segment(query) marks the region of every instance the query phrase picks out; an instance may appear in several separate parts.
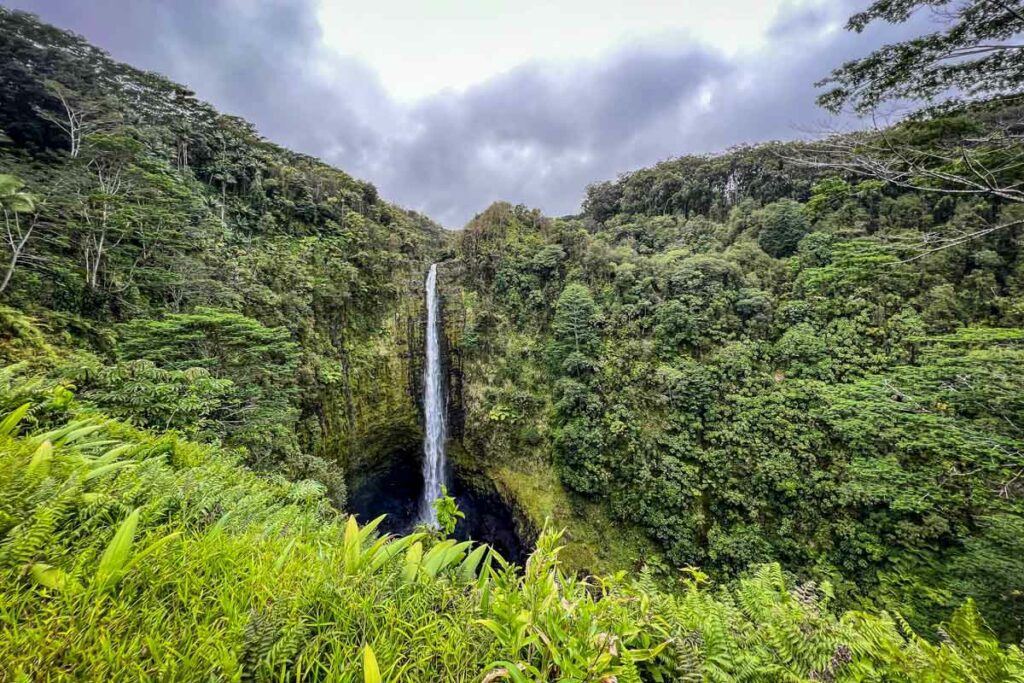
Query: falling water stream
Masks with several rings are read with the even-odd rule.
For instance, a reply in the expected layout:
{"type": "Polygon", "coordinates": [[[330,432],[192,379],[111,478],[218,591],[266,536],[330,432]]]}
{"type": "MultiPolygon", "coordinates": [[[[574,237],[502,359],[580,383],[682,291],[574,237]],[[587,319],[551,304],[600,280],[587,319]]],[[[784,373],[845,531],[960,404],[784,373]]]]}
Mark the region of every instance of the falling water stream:
{"type": "Polygon", "coordinates": [[[436,526],[437,516],[432,503],[441,496],[442,486],[445,482],[446,398],[443,388],[440,352],[440,321],[437,288],[437,264],[432,264],[426,282],[427,327],[424,378],[424,407],[426,431],[424,441],[423,475],[424,485],[420,508],[420,521],[436,526]]]}

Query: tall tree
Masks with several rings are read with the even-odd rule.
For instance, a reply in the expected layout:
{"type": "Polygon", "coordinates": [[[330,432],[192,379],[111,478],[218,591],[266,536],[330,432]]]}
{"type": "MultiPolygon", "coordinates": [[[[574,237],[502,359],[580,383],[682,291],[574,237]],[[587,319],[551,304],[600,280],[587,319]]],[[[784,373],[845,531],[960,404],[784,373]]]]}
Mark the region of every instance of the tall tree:
{"type": "Polygon", "coordinates": [[[90,134],[107,129],[122,119],[119,114],[111,109],[112,104],[101,99],[86,97],[56,80],[48,80],[43,83],[46,90],[60,105],[54,110],[37,108],[40,117],[54,124],[67,135],[69,143],[69,156],[73,159],[78,157],[82,150],[83,143],[90,134]]]}
{"type": "Polygon", "coordinates": [[[597,324],[599,317],[597,307],[589,290],[585,285],[578,283],[568,284],[559,297],[552,326],[555,334],[555,346],[553,350],[556,356],[563,358],[570,353],[580,353],[587,354],[592,352],[598,340],[597,324]]]}
{"type": "Polygon", "coordinates": [[[94,290],[100,287],[104,264],[110,251],[122,243],[137,223],[133,215],[135,205],[129,201],[136,182],[137,168],[136,161],[143,148],[141,143],[128,135],[119,133],[99,133],[90,136],[83,159],[86,170],[85,182],[81,190],[78,216],[82,230],[81,247],[86,284],[94,290]]]}

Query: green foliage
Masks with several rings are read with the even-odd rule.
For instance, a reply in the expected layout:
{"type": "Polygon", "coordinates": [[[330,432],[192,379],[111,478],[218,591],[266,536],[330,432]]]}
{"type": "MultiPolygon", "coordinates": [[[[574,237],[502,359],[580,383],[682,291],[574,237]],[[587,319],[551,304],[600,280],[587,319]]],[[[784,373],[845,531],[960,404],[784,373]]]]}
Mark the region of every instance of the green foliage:
{"type": "MultiPolygon", "coordinates": [[[[604,508],[621,529],[644,529],[649,545],[631,548],[633,563],[651,566],[660,581],[671,566],[699,566],[718,579],[730,580],[757,563],[780,562],[802,580],[829,581],[840,606],[883,605],[929,635],[947,611],[970,597],[1002,641],[1020,640],[1021,548],[1011,531],[1023,517],[1019,456],[1024,448],[1024,413],[1011,397],[1024,393],[1013,301],[1019,293],[1013,270],[1022,258],[1017,234],[990,233],[965,246],[908,259],[911,245],[933,234],[969,234],[1014,212],[975,197],[956,200],[786,165],[792,153],[773,145],[710,158],[673,160],[593,188],[585,207],[591,214],[524,229],[516,213],[486,212],[487,221],[469,225],[459,247],[467,301],[472,301],[473,345],[462,348],[467,444],[504,482],[523,478],[541,487],[533,473],[555,470],[568,492],[580,495],[559,520],[582,520],[589,505],[604,508]],[[532,263],[556,245],[565,255],[547,278],[534,280],[532,263]],[[486,238],[486,268],[478,261],[486,238]],[[706,182],[706,201],[695,186],[706,182]]],[[[509,486],[528,508],[544,501],[524,486],[509,486]]],[[[594,557],[572,541],[587,534],[573,530],[568,557],[594,557]]],[[[618,558],[629,545],[611,537],[618,558]]]]}
{"type": "Polygon", "coordinates": [[[364,683],[382,683],[382,678],[376,658],[371,647],[367,644],[363,650],[363,661],[364,683]]]}
{"type": "Polygon", "coordinates": [[[0,174],[0,205],[5,213],[5,220],[9,219],[13,220],[13,214],[24,213],[33,210],[35,203],[33,196],[24,190],[25,183],[15,176],[7,174],[0,174]]]}
{"type": "Polygon", "coordinates": [[[94,403],[112,415],[137,421],[140,426],[167,429],[175,428],[193,437],[217,432],[215,416],[223,410],[234,385],[231,380],[214,377],[207,368],[164,369],[149,360],[134,360],[91,369],[75,368],[76,384],[81,391],[80,397],[94,403]]]}
{"type": "Polygon", "coordinates": [[[766,253],[777,258],[789,256],[796,252],[797,246],[801,239],[810,231],[810,224],[803,206],[791,200],[782,200],[769,205],[763,210],[763,225],[758,236],[758,244],[766,253]]]}
{"type": "Polygon", "coordinates": [[[559,297],[555,307],[555,316],[551,326],[554,336],[554,343],[551,348],[551,353],[555,363],[564,362],[573,355],[588,356],[594,352],[598,338],[598,324],[600,316],[591,294],[585,285],[574,283],[566,286],[559,297]]]}
{"type": "Polygon", "coordinates": [[[454,531],[459,519],[464,519],[465,515],[458,507],[455,499],[449,495],[446,486],[442,485],[441,492],[441,496],[432,503],[434,509],[436,513],[439,527],[445,536],[450,536],[454,531]]]}
{"type": "MultiPolygon", "coordinates": [[[[42,347],[54,352],[47,369],[78,384],[81,398],[144,426],[176,428],[194,436],[247,449],[250,464],[298,478],[313,477],[328,485],[337,504],[344,504],[344,474],[372,435],[415,431],[415,409],[409,398],[408,346],[417,312],[403,305],[408,284],[444,244],[442,228],[422,217],[381,201],[374,188],[312,158],[290,152],[260,138],[248,122],[220,114],[180,85],[116,62],[75,35],[47,26],[26,13],[1,9],[0,125],[10,140],[0,148],[0,189],[8,219],[4,245],[19,250],[5,258],[0,289],[7,304],[0,328],[0,349],[4,362],[43,362],[42,347]],[[45,344],[32,344],[17,316],[28,315],[52,333],[45,344]]],[[[559,259],[555,252],[537,265],[546,268],[559,259]]]]}
{"type": "MultiPolygon", "coordinates": [[[[661,592],[647,573],[583,579],[562,569],[558,534],[545,532],[522,571],[486,547],[413,535],[399,538],[375,534],[380,518],[362,526],[334,511],[319,489],[251,473],[216,448],[134,428],[101,415],[64,413],[47,432],[0,436],[0,590],[0,658],[5,676],[119,680],[166,676],[177,681],[226,676],[242,680],[502,680],[687,680],[693,677],[775,680],[785,677],[839,680],[1011,680],[1024,672],[1024,657],[1015,646],[1004,648],[988,632],[972,602],[965,605],[942,627],[943,640],[932,644],[886,613],[832,612],[830,586],[808,583],[788,590],[778,565],[761,567],[731,590],[712,592],[702,585],[707,577],[692,569],[678,591],[661,592]]],[[[34,407],[47,397],[36,390],[34,407]]]]}
{"type": "MultiPolygon", "coordinates": [[[[35,259],[9,258],[0,313],[0,360],[18,363],[0,375],[0,601],[0,677],[93,680],[790,680],[1014,680],[1022,677],[1021,640],[1022,510],[1024,261],[1019,240],[1017,133],[1002,124],[1018,110],[1008,101],[901,124],[887,139],[911,151],[890,185],[798,164],[800,146],[777,144],[675,159],[589,187],[582,216],[552,220],[524,207],[496,203],[460,234],[444,287],[454,395],[462,398],[462,441],[538,530],[549,511],[572,523],[564,538],[546,531],[521,571],[488,548],[428,534],[389,537],[343,513],[345,468],[415,431],[416,298],[407,290],[446,247],[438,226],[380,200],[374,187],[260,139],[249,123],[216,112],[179,85],[116,63],[100,51],[23,13],[0,9],[0,125],[11,142],[0,150],[0,194],[10,246],[30,246],[35,259]],[[928,194],[981,159],[1004,193],[928,194]],[[591,562],[633,566],[636,572],[591,577],[591,562]],[[967,155],[947,151],[969,140],[984,140],[967,155]],[[911,248],[938,235],[946,250],[911,248]],[[75,133],[63,122],[69,106],[82,124],[75,133]]],[[[903,86],[907,63],[872,60],[836,76],[856,89],[880,75],[882,89],[846,91],[834,103],[919,93],[942,79],[903,86]]],[[[957,20],[996,40],[1017,20],[967,2],[957,20]]],[[[959,49],[976,37],[953,32],[884,50],[914,60],[942,45],[959,49]]],[[[919,2],[875,3],[854,25],[904,18],[919,2]]],[[[447,493],[437,508],[447,535],[461,514],[447,493]]],[[[870,136],[830,140],[844,150],[873,144],[870,136]]],[[[971,60],[950,60],[944,77],[979,66],[971,60]]]]}
{"type": "Polygon", "coordinates": [[[37,201],[35,197],[24,189],[25,183],[14,175],[0,173],[0,205],[4,218],[4,247],[10,251],[6,272],[0,284],[0,293],[6,289],[17,265],[34,230],[35,225],[28,225],[23,228],[20,214],[31,212],[35,209],[37,201]]]}

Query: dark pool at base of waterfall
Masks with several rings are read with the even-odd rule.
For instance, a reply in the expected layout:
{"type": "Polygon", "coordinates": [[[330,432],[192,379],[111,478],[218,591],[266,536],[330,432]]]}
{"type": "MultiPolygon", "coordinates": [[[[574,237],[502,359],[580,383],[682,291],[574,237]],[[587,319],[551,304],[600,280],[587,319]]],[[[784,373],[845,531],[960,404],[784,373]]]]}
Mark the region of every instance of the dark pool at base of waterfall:
{"type": "MultiPolygon", "coordinates": [[[[380,465],[370,470],[361,472],[349,481],[348,506],[362,524],[382,514],[388,515],[380,528],[383,532],[399,534],[410,532],[418,520],[420,500],[423,492],[422,453],[411,451],[398,451],[380,465]]],[[[513,512],[495,490],[483,490],[481,485],[472,486],[455,472],[449,472],[449,493],[454,496],[465,517],[457,525],[454,536],[460,540],[471,539],[489,544],[510,561],[521,564],[525,561],[528,551],[518,533],[513,512]]]]}

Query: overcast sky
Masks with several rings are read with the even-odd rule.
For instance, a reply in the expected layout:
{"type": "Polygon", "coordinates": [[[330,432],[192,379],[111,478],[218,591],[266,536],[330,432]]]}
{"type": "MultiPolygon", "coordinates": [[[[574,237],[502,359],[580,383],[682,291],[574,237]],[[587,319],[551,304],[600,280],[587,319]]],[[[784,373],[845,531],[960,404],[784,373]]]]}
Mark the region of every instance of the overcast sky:
{"type": "Polygon", "coordinates": [[[586,184],[686,153],[719,151],[740,143],[804,137],[816,130],[857,125],[851,120],[832,121],[815,104],[813,83],[842,62],[923,27],[875,27],[860,35],[843,32],[845,17],[868,4],[859,0],[358,0],[0,0],[88,38],[118,59],[186,84],[221,110],[250,119],[268,139],[321,158],[377,185],[385,198],[427,214],[449,227],[458,227],[498,198],[535,206],[554,216],[577,211],[586,184]]]}

